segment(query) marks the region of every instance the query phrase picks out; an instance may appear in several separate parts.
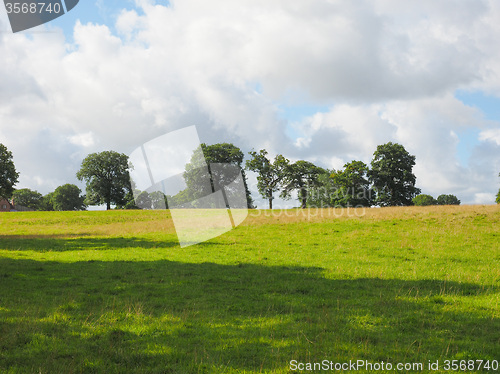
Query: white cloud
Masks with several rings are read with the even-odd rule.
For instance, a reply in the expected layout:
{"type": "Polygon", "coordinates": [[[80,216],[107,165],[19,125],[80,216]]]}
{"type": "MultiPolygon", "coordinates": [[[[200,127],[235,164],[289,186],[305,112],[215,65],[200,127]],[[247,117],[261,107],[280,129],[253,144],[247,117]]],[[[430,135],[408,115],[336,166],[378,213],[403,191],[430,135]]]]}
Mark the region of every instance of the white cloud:
{"type": "Polygon", "coordinates": [[[479,135],[479,139],[482,141],[490,141],[496,143],[499,147],[500,145],[500,128],[495,128],[497,129],[490,129],[482,131],[479,135]]]}
{"type": "MultiPolygon", "coordinates": [[[[390,140],[401,142],[417,159],[416,171],[420,187],[433,193],[463,193],[462,201],[474,202],[478,193],[491,194],[496,182],[493,174],[494,163],[487,163],[485,153],[475,152],[470,166],[461,165],[456,158],[459,129],[476,128],[482,130],[480,140],[492,144],[483,150],[494,156],[500,143],[497,123],[486,123],[479,112],[456,100],[453,94],[456,89],[479,89],[500,97],[500,49],[494,47],[500,39],[500,5],[495,1],[401,1],[393,0],[368,1],[279,0],[275,1],[253,0],[230,1],[172,0],[169,7],[157,5],[152,1],[135,1],[140,9],[118,11],[115,25],[118,35],[112,34],[113,25],[75,24],[73,45],[67,45],[62,33],[40,34],[0,34],[0,141],[13,150],[23,186],[35,184],[46,193],[58,183],[75,182],[75,174],[83,157],[90,152],[112,149],[126,153],[152,138],[182,127],[197,124],[202,142],[231,141],[245,149],[267,148],[272,153],[281,152],[291,158],[302,158],[337,168],[354,158],[369,162],[376,146],[390,140]],[[290,139],[285,135],[286,121],[279,119],[277,105],[292,92],[299,92],[311,103],[330,106],[329,112],[317,114],[295,124],[301,139],[290,139]],[[256,93],[256,84],[263,88],[256,93]]],[[[6,18],[0,14],[0,30],[6,26],[6,18]]]]}
{"type": "Polygon", "coordinates": [[[68,137],[69,142],[75,145],[83,147],[90,147],[94,145],[95,143],[92,132],[87,132],[89,133],[84,133],[71,136],[68,137]]]}
{"type": "Polygon", "coordinates": [[[477,193],[475,194],[474,203],[477,204],[491,204],[491,202],[495,200],[495,195],[492,193],[477,193]]]}

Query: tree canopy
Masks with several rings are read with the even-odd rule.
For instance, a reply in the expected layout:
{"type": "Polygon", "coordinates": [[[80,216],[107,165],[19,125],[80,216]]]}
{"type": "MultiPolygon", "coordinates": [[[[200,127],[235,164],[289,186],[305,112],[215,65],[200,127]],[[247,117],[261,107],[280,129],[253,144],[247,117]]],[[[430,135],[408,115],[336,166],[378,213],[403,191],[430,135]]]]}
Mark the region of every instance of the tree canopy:
{"type": "Polygon", "coordinates": [[[221,189],[221,186],[225,186],[224,193],[232,191],[227,191],[228,186],[232,185],[239,192],[244,191],[246,203],[246,207],[253,208],[253,201],[247,183],[245,172],[242,168],[244,154],[239,148],[230,143],[219,143],[212,145],[202,144],[193,154],[190,161],[186,166],[186,170],[183,175],[188,188],[172,198],[177,203],[184,203],[206,196],[215,191],[221,189]],[[240,186],[234,186],[235,183],[244,183],[240,186]],[[241,172],[242,179],[238,178],[241,172]]]}
{"type": "Polygon", "coordinates": [[[12,153],[2,144],[0,144],[0,197],[9,198],[11,197],[14,191],[14,187],[18,181],[19,174],[17,172],[14,165],[12,153]]]}
{"type": "Polygon", "coordinates": [[[447,194],[443,194],[438,196],[437,201],[436,201],[438,205],[460,205],[461,201],[454,195],[450,194],[446,195],[447,194]]]}
{"type": "Polygon", "coordinates": [[[416,181],[416,177],[412,171],[415,161],[415,156],[409,154],[402,145],[390,142],[383,145],[379,145],[374,153],[374,157],[371,163],[371,170],[368,171],[369,178],[376,190],[376,203],[381,206],[405,206],[413,204],[412,199],[420,193],[420,189],[415,187],[416,181]]]}
{"type": "Polygon", "coordinates": [[[33,210],[41,210],[41,206],[43,195],[36,191],[26,188],[21,189],[13,191],[12,197],[14,201],[14,205],[19,208],[27,208],[33,210]]]}
{"type": "Polygon", "coordinates": [[[85,196],[81,196],[81,190],[76,185],[70,184],[66,184],[58,187],[51,196],[51,200],[53,205],[53,209],[57,211],[72,211],[85,210],[86,206],[84,202],[85,200],[85,196]]]}
{"type": "Polygon", "coordinates": [[[282,181],[285,179],[287,170],[289,166],[289,160],[281,155],[277,155],[272,162],[267,156],[268,152],[263,149],[258,152],[254,151],[249,152],[252,158],[246,162],[246,167],[247,169],[258,173],[257,180],[258,181],[257,186],[259,192],[263,198],[268,200],[269,205],[269,209],[272,209],[272,204],[274,197],[274,193],[280,190],[282,181]]]}
{"type": "Polygon", "coordinates": [[[51,192],[42,197],[40,204],[40,210],[43,211],[54,211],[54,207],[53,200],[54,192],[51,192]]]}
{"type": "Polygon", "coordinates": [[[437,205],[437,201],[431,195],[425,194],[420,194],[416,196],[412,200],[415,206],[424,206],[437,205]]]}
{"type": "Polygon", "coordinates": [[[318,185],[313,187],[309,189],[307,199],[307,207],[322,208],[332,207],[336,206],[339,187],[335,184],[333,179],[331,176],[337,171],[333,170],[324,169],[323,173],[318,176],[318,185]]]}
{"type": "Polygon", "coordinates": [[[83,161],[80,169],[76,175],[78,179],[86,181],[86,191],[87,195],[85,201],[86,205],[93,205],[106,204],[107,211],[111,209],[111,204],[122,205],[126,203],[126,198],[127,194],[131,189],[129,173],[128,156],[114,151],[104,151],[102,152],[89,154],[83,161]]]}
{"type": "Polygon", "coordinates": [[[344,171],[332,172],[331,177],[334,184],[337,188],[335,192],[334,202],[335,206],[348,207],[366,207],[372,205],[372,191],[369,186],[370,184],[367,178],[368,166],[361,161],[354,160],[344,165],[344,171]]]}
{"type": "Polygon", "coordinates": [[[301,208],[306,208],[307,204],[307,197],[309,192],[312,188],[320,186],[320,181],[319,176],[325,172],[325,170],[307,161],[300,160],[289,165],[284,169],[285,173],[283,181],[284,187],[281,196],[283,198],[289,198],[291,195],[291,191],[296,190],[298,191],[298,198],[301,204],[301,208]]]}

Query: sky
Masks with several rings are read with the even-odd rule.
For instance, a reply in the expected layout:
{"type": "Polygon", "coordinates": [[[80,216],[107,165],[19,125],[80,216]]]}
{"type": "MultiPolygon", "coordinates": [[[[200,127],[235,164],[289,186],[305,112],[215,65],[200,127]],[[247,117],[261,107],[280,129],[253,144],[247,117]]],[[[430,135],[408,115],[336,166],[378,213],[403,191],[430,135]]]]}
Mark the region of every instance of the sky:
{"type": "MultiPolygon", "coordinates": [[[[244,151],[267,149],[271,155],[281,154],[293,161],[304,159],[323,167],[340,169],[353,159],[369,164],[377,146],[391,141],[402,144],[416,159],[417,188],[430,195],[455,194],[464,204],[493,204],[500,184],[500,2],[494,0],[408,0],[266,0],[170,0],[82,0],[70,13],[39,27],[13,34],[4,7],[0,4],[0,142],[12,151],[20,179],[16,188],[30,188],[46,194],[62,184],[72,183],[85,187],[75,176],[86,154],[108,150],[129,154],[142,144],[172,131],[196,124],[202,143],[232,142],[244,151]]],[[[256,177],[250,174],[250,185],[256,177]]]]}

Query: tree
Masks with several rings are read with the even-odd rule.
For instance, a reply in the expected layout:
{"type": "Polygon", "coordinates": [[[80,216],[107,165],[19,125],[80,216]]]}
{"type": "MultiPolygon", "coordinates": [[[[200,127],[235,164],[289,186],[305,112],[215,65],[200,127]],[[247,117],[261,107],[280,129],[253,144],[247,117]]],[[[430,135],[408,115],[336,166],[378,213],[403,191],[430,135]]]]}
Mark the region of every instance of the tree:
{"type": "Polygon", "coordinates": [[[51,192],[46,195],[42,197],[40,204],[40,210],[43,211],[54,211],[54,205],[53,200],[54,192],[51,192]]]}
{"type": "Polygon", "coordinates": [[[168,209],[168,203],[166,195],[163,192],[159,191],[154,191],[149,194],[151,201],[151,208],[154,209],[164,209],[164,208],[168,209]]]}
{"type": "MultiPolygon", "coordinates": [[[[496,197],[496,203],[499,204],[500,204],[500,188],[499,190],[496,197]]],[[[500,174],[499,172],[499,176],[500,178],[500,174]]]]}
{"type": "Polygon", "coordinates": [[[257,187],[260,193],[269,203],[269,209],[272,209],[272,201],[274,198],[274,192],[279,191],[281,187],[281,184],[286,175],[286,171],[289,165],[289,160],[281,155],[277,155],[272,162],[267,157],[268,152],[265,150],[261,150],[258,152],[252,151],[248,153],[252,156],[252,160],[247,160],[246,165],[247,169],[258,173],[257,180],[258,182],[257,187]]]}
{"type": "Polygon", "coordinates": [[[53,205],[53,209],[57,211],[72,211],[85,210],[86,206],[84,202],[85,200],[85,196],[81,196],[81,190],[76,185],[70,184],[66,184],[58,187],[54,192],[51,199],[53,205]]]}
{"type": "Polygon", "coordinates": [[[339,187],[335,183],[332,177],[330,176],[336,173],[335,169],[330,170],[324,169],[322,173],[318,177],[318,185],[311,188],[309,191],[307,198],[307,206],[312,207],[324,208],[336,206],[337,202],[338,193],[339,187]]]}
{"type": "Polygon", "coordinates": [[[301,208],[306,208],[307,204],[307,198],[308,194],[311,189],[320,185],[319,176],[324,173],[324,169],[317,166],[310,162],[301,160],[287,166],[289,167],[285,168],[285,174],[283,182],[284,186],[281,196],[283,198],[290,198],[292,190],[298,190],[298,198],[301,203],[301,208]]]}
{"type": "Polygon", "coordinates": [[[199,190],[194,194],[193,198],[198,198],[212,191],[205,191],[209,186],[204,182],[210,180],[210,190],[213,191],[218,188],[217,184],[224,186],[231,184],[237,176],[235,172],[241,172],[246,199],[248,208],[253,208],[253,201],[247,183],[245,172],[242,165],[244,156],[243,152],[237,147],[230,143],[218,143],[213,145],[209,145],[202,143],[200,148],[194,152],[190,162],[186,167],[186,171],[184,177],[189,188],[194,191],[199,190]],[[220,164],[215,168],[210,167],[212,164],[220,164]],[[233,165],[233,167],[224,167],[224,165],[233,165]],[[208,175],[204,175],[207,169],[208,164],[208,175]]]}
{"type": "Polygon", "coordinates": [[[349,207],[370,206],[372,203],[372,191],[369,186],[369,182],[367,178],[368,166],[361,161],[354,160],[344,165],[344,171],[334,172],[331,175],[334,185],[338,187],[336,188],[334,201],[336,206],[349,207]]]}
{"type": "Polygon", "coordinates": [[[450,195],[441,194],[443,195],[438,196],[437,200],[437,204],[440,205],[460,205],[461,201],[454,195],[448,194],[450,195]]]}
{"type": "MultiPolygon", "coordinates": [[[[210,145],[203,143],[195,151],[191,157],[190,161],[186,166],[183,175],[187,187],[174,196],[169,198],[172,205],[181,206],[195,206],[199,203],[198,199],[209,195],[216,191],[222,191],[224,199],[224,201],[212,201],[211,203],[216,204],[215,208],[225,208],[231,206],[231,208],[253,208],[253,202],[247,184],[245,172],[242,170],[243,154],[239,148],[230,143],[221,143],[210,145]]],[[[158,196],[157,200],[160,205],[162,196],[158,196]]],[[[203,204],[209,203],[209,200],[204,200],[203,204]]]]}
{"type": "MultiPolygon", "coordinates": [[[[130,188],[131,189],[128,189],[124,199],[121,203],[116,204],[115,210],[116,209],[125,209],[129,210],[134,209],[140,209],[136,204],[133,191],[134,185],[133,181],[131,179],[130,188]]],[[[131,165],[129,163],[129,170],[131,165]]]]}
{"type": "Polygon", "coordinates": [[[147,191],[141,191],[137,196],[135,200],[136,205],[142,209],[152,209],[152,201],[150,195],[147,191]]]}
{"type": "Polygon", "coordinates": [[[415,156],[409,154],[402,145],[390,142],[383,145],[379,145],[374,153],[374,158],[371,163],[371,170],[367,172],[369,178],[376,190],[376,203],[381,206],[405,206],[413,204],[412,199],[420,193],[420,189],[415,187],[416,177],[412,172],[413,167],[415,164],[415,156]]]}
{"type": "Polygon", "coordinates": [[[41,204],[43,195],[36,191],[26,188],[23,189],[15,190],[12,195],[13,200],[15,206],[27,208],[33,210],[41,210],[41,204]]]}
{"type": "Polygon", "coordinates": [[[439,203],[430,195],[424,194],[420,194],[415,197],[412,200],[415,206],[425,206],[436,205],[439,203]]]}
{"type": "Polygon", "coordinates": [[[10,198],[14,191],[14,187],[18,181],[19,174],[17,172],[14,165],[12,153],[2,144],[0,144],[0,196],[6,198],[10,198]]]}
{"type": "Polygon", "coordinates": [[[128,156],[114,151],[105,151],[98,153],[93,153],[87,156],[83,161],[80,169],[76,175],[78,179],[86,181],[86,190],[87,194],[85,202],[88,205],[93,205],[106,204],[107,211],[111,209],[111,204],[122,205],[126,203],[126,195],[131,189],[130,179],[128,169],[128,156]]]}

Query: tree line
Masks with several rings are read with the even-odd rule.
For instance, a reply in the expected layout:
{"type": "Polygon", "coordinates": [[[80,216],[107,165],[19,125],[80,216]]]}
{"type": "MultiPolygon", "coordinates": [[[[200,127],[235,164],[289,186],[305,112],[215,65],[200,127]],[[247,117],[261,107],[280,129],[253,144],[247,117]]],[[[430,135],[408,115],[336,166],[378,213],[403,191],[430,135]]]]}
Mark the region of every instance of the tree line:
{"type": "MultiPolygon", "coordinates": [[[[401,144],[391,142],[378,146],[369,165],[357,159],[345,164],[341,170],[326,169],[304,160],[292,162],[279,153],[272,159],[265,149],[250,151],[248,160],[243,165],[244,153],[232,143],[204,144],[193,154],[183,173],[186,188],[173,196],[167,196],[161,192],[137,191],[131,182],[129,172],[133,165],[129,164],[128,156],[114,151],[107,151],[89,154],[83,161],[76,177],[86,183],[86,195],[76,185],[64,184],[45,196],[28,188],[15,189],[19,176],[14,164],[12,153],[0,143],[0,197],[13,198],[16,204],[34,210],[84,210],[91,205],[105,205],[108,210],[114,205],[117,209],[156,209],[170,205],[181,207],[216,190],[218,184],[229,184],[234,177],[228,169],[215,169],[210,165],[233,165],[242,174],[241,189],[245,191],[245,206],[254,209],[254,202],[248,187],[245,171],[254,171],[257,175],[257,190],[272,210],[274,200],[277,195],[283,199],[290,199],[295,191],[301,208],[314,207],[357,207],[380,206],[439,205],[461,204],[455,195],[441,195],[436,199],[429,195],[420,194],[420,189],[416,187],[416,177],[413,172],[416,157],[409,154],[401,144]],[[200,162],[203,158],[209,166],[200,167],[200,162]]],[[[500,203],[500,189],[495,202],[500,203]]]]}

